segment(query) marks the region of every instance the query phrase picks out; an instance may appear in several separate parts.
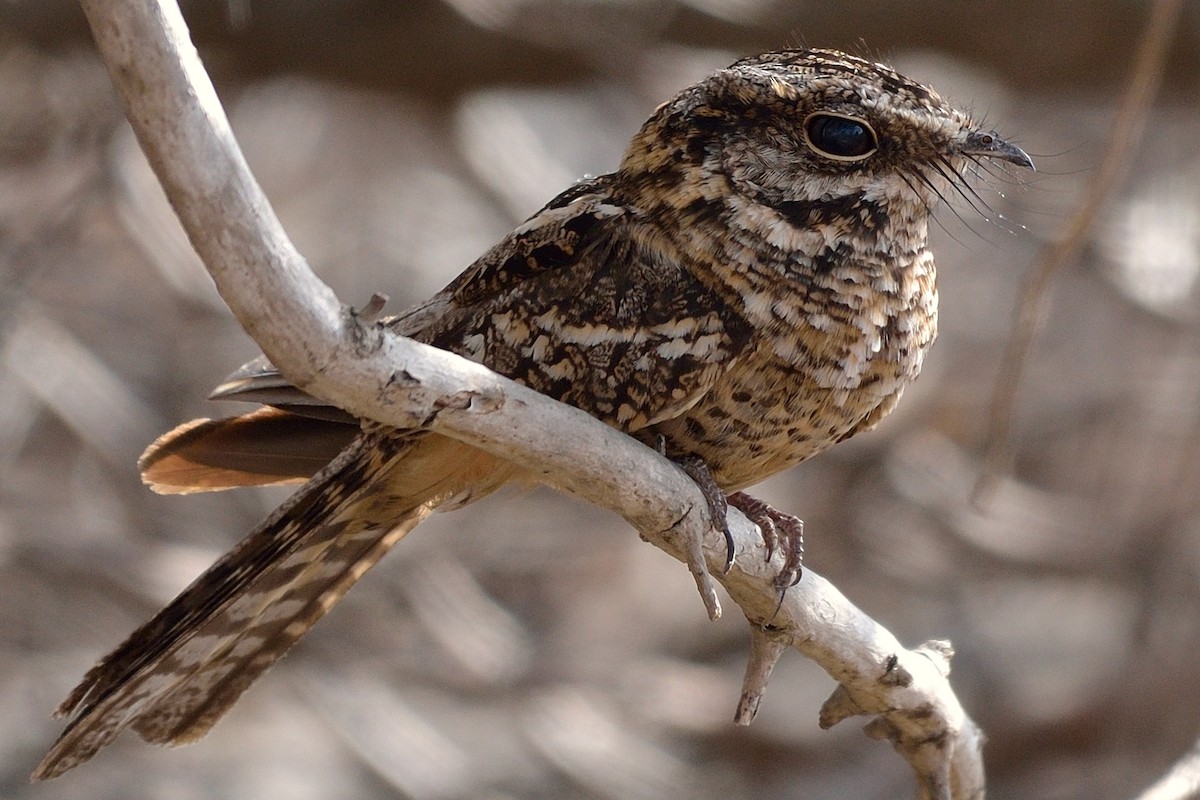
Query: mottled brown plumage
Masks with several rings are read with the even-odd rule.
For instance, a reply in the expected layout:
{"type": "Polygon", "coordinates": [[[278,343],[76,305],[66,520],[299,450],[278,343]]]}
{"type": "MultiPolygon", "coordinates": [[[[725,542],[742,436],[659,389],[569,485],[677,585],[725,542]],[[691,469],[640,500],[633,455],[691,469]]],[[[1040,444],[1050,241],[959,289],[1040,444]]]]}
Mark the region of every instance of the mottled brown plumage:
{"type": "MultiPolygon", "coordinates": [[[[721,492],[735,492],[875,425],[893,408],[935,339],[937,306],[934,261],[926,246],[929,214],[944,189],[981,158],[1033,166],[1023,152],[975,124],[933,92],[875,63],[831,51],[797,49],[742,60],[665,102],[634,137],[617,171],[571,187],[514,231],[432,299],[386,322],[397,332],[474,359],[553,398],[572,404],[709,475],[721,492]]],[[[436,507],[471,501],[522,475],[517,466],[429,432],[392,430],[358,422],[293,388],[264,360],[246,365],[217,390],[216,397],[259,401],[269,408],[230,420],[192,422],[160,438],[141,459],[144,478],[157,491],[184,492],[308,480],[296,495],[157,616],[90,671],[59,711],[72,719],[34,777],[52,777],[82,762],[128,725],[153,742],[177,743],[201,737],[252,681],[315,623],[388,548],[436,507]]],[[[781,520],[741,494],[732,499],[767,523],[781,520]]]]}

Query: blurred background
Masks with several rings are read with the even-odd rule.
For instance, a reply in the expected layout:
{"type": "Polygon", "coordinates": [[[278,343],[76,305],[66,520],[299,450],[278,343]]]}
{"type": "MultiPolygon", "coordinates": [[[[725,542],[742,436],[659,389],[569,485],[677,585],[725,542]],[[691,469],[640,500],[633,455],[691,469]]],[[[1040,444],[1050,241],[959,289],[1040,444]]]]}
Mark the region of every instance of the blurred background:
{"type": "MultiPolygon", "coordinates": [[[[1040,249],[1058,237],[1093,177],[1150,3],[1143,0],[822,3],[781,0],[234,0],[185,3],[185,12],[251,163],[301,250],[344,300],[359,306],[379,290],[396,310],[437,290],[518,222],[578,177],[613,170],[627,139],[662,99],[742,55],[792,45],[834,46],[878,56],[972,109],[1035,156],[1040,172],[980,183],[988,218],[961,202],[939,213],[942,334],[921,379],[881,428],[761,486],[755,493],[806,518],[807,562],[910,645],[941,636],[955,642],[954,687],[985,731],[992,798],[1132,798],[1188,748],[1200,729],[1200,304],[1200,8],[1189,6],[1177,31],[1164,83],[1127,177],[1079,257],[1057,277],[1015,410],[1012,468],[983,507],[969,501],[985,452],[989,405],[1024,279],[1040,249]]],[[[502,494],[419,527],[200,744],[164,753],[127,735],[87,765],[48,785],[28,786],[26,777],[61,728],[48,716],[85,670],[253,526],[284,494],[272,490],[171,499],[143,489],[133,464],[144,445],[177,422],[225,411],[203,400],[210,387],[257,351],[214,294],[130,136],[78,9],[62,0],[0,2],[0,796],[5,798],[609,798],[890,798],[912,796],[910,771],[886,744],[867,740],[853,720],[823,733],[816,712],[834,682],[793,653],[780,664],[753,727],[732,726],[749,635],[736,608],[709,624],[688,573],[613,516],[544,490],[502,494]]]]}

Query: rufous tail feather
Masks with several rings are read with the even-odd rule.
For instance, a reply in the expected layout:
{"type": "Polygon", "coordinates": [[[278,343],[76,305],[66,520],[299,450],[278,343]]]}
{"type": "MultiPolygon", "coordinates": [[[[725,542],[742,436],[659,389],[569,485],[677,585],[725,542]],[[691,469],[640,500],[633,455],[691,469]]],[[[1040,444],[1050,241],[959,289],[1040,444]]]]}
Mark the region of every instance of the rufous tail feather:
{"type": "Polygon", "coordinates": [[[143,481],[159,494],[179,494],[223,490],[236,487],[302,483],[331,461],[346,448],[359,432],[359,425],[312,418],[266,407],[227,419],[197,419],[179,426],[161,436],[147,448],[139,460],[143,481]]]}

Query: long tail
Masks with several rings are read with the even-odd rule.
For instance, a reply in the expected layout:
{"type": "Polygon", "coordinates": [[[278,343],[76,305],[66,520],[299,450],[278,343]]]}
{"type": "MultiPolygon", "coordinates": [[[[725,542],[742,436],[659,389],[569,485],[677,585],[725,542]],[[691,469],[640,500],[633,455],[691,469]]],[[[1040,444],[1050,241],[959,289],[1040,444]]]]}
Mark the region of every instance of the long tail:
{"type": "Polygon", "coordinates": [[[66,729],[32,775],[33,780],[50,779],[85,761],[129,725],[150,743],[179,744],[200,739],[260,674],[287,652],[394,544],[442,502],[470,491],[478,496],[502,484],[511,470],[486,454],[435,434],[407,434],[362,434],[244,540],[197,579],[170,604],[88,672],[56,714],[71,716],[66,729]]]}

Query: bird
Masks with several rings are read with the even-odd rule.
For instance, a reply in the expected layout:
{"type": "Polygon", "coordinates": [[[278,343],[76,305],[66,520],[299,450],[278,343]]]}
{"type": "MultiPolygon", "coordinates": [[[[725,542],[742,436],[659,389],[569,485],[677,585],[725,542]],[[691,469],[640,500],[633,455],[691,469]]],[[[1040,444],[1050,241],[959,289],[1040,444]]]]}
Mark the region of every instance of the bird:
{"type": "MultiPolygon", "coordinates": [[[[879,424],[917,375],[936,335],[938,295],[928,232],[934,209],[954,191],[968,198],[969,179],[985,170],[1035,166],[1026,152],[925,86],[879,62],[833,50],[796,48],[742,58],[661,103],[633,137],[614,172],[581,180],[548,202],[430,299],[378,322],[397,334],[458,354],[559,401],[570,404],[663,453],[693,476],[718,514],[729,504],[745,510],[764,529],[780,529],[790,558],[779,585],[788,586],[799,574],[799,520],[750,497],[742,490],[879,424]]],[[[185,423],[153,442],[139,461],[143,479],[155,492],[183,494],[258,485],[301,484],[273,514],[90,671],[57,711],[69,721],[32,778],[52,778],[87,760],[128,726],[152,743],[181,744],[198,739],[401,538],[433,511],[471,503],[510,482],[532,479],[520,466],[432,431],[395,429],[360,419],[300,391],[262,356],[238,369],[213,392],[213,399],[258,402],[253,412],[185,423]]]]}

